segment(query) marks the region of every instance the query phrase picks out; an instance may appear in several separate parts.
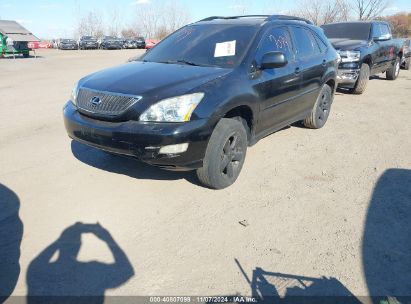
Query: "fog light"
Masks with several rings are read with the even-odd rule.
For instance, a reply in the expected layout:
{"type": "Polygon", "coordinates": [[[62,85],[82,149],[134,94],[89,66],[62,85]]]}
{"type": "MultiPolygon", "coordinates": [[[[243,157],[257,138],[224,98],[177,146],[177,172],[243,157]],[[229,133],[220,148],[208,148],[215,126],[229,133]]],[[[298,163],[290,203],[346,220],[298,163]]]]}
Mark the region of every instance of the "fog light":
{"type": "Polygon", "coordinates": [[[184,143],[182,144],[170,145],[162,147],[159,152],[159,154],[178,154],[187,151],[189,145],[188,143],[184,143]]]}

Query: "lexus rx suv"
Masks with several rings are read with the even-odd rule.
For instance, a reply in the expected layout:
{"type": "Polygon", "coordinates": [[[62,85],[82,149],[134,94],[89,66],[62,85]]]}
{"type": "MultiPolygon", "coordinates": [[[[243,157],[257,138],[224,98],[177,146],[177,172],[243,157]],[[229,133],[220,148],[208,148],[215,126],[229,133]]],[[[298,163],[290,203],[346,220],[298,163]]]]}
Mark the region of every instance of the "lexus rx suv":
{"type": "Polygon", "coordinates": [[[301,121],[308,128],[317,129],[323,127],[329,116],[336,86],[338,55],[321,30],[307,20],[288,16],[265,16],[211,17],[186,26],[173,33],[137,60],[88,75],[80,80],[73,89],[71,98],[64,107],[64,122],[69,136],[76,141],[116,154],[131,156],[149,164],[171,170],[197,170],[197,176],[203,185],[216,189],[222,189],[234,183],[239,175],[246,156],[247,147],[253,145],[260,139],[288,125],[301,121]]]}

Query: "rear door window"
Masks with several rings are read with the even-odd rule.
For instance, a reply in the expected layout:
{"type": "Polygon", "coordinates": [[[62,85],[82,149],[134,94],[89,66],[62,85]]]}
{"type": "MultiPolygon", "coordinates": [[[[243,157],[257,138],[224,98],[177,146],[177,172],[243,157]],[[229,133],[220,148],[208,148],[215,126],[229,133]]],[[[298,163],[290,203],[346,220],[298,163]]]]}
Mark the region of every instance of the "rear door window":
{"type": "Polygon", "coordinates": [[[296,27],[292,26],[291,29],[294,36],[294,38],[296,46],[296,54],[298,58],[305,58],[317,55],[321,53],[320,47],[319,46],[312,33],[308,30],[304,28],[300,27],[296,27]]]}
{"type": "Polygon", "coordinates": [[[324,41],[316,35],[315,34],[313,35],[320,49],[321,53],[325,53],[328,47],[324,41]]]}

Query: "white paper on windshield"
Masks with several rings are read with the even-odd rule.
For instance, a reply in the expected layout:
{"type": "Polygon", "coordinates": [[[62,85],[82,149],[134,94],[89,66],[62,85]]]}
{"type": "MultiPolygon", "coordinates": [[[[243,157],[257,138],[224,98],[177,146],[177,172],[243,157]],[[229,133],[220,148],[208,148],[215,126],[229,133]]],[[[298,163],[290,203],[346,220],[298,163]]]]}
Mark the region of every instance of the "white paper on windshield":
{"type": "Polygon", "coordinates": [[[236,40],[232,41],[229,41],[220,43],[216,43],[215,52],[214,57],[218,57],[235,56],[236,52],[236,40]]]}

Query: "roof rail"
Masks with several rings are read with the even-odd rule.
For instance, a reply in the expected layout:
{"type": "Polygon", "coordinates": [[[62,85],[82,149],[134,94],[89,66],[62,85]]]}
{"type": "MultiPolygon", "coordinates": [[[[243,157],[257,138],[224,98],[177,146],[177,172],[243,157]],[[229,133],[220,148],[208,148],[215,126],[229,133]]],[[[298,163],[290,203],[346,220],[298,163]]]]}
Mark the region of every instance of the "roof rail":
{"type": "Polygon", "coordinates": [[[203,19],[197,22],[209,21],[219,19],[229,20],[234,19],[244,18],[251,17],[249,18],[256,17],[267,18],[271,16],[269,15],[243,15],[239,16],[214,16],[203,19]]]}
{"type": "Polygon", "coordinates": [[[242,15],[240,16],[231,16],[227,17],[221,16],[214,16],[203,19],[197,22],[201,22],[214,20],[219,19],[228,20],[251,17],[250,18],[256,17],[265,18],[266,18],[265,21],[286,20],[295,21],[299,21],[304,22],[311,25],[313,24],[310,20],[303,18],[291,16],[283,15],[242,15]]]}
{"type": "Polygon", "coordinates": [[[314,23],[309,20],[304,18],[302,18],[293,16],[281,15],[272,15],[267,18],[267,21],[282,20],[299,21],[304,22],[311,25],[314,23]]]}

